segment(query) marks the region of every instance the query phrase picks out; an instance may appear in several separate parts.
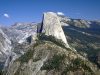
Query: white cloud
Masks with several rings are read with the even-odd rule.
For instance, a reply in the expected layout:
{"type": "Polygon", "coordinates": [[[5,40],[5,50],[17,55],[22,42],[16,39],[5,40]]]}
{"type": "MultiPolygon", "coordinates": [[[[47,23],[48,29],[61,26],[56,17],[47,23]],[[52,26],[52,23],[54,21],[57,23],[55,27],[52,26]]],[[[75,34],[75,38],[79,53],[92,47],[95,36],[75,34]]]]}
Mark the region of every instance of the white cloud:
{"type": "Polygon", "coordinates": [[[64,13],[62,12],[57,12],[58,15],[64,15],[64,13]]]}
{"type": "Polygon", "coordinates": [[[7,18],[11,18],[10,17],[7,13],[4,13],[3,16],[7,18]]]}

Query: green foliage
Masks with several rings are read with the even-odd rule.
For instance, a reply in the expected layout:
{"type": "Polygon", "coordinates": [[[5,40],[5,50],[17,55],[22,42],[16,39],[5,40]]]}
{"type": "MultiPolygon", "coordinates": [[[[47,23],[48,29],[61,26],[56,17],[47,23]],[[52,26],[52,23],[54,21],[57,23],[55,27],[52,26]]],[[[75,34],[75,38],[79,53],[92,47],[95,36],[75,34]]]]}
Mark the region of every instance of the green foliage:
{"type": "Polygon", "coordinates": [[[40,58],[36,58],[32,60],[34,61],[32,62],[35,62],[39,60],[40,60],[40,58]]]}
{"type": "Polygon", "coordinates": [[[58,39],[51,35],[48,36],[43,33],[39,34],[38,35],[38,40],[44,41],[42,40],[46,41],[44,40],[49,41],[50,41],[54,43],[59,46],[68,50],[71,50],[68,48],[66,48],[66,44],[60,39],[58,39]]]}
{"type": "Polygon", "coordinates": [[[3,75],[3,73],[1,69],[0,71],[0,75],[3,75]]]}
{"type": "MultiPolygon", "coordinates": [[[[73,59],[71,64],[67,66],[63,72],[62,75],[64,75],[67,74],[68,71],[73,71],[73,72],[78,70],[81,70],[84,69],[84,71],[87,71],[87,73],[89,73],[90,75],[94,75],[93,71],[91,70],[90,66],[88,66],[88,64],[87,65],[85,61],[82,60],[82,59],[78,58],[74,60],[73,59]]],[[[87,75],[85,74],[85,75],[87,75]]],[[[85,72],[84,72],[85,73],[85,72]]]]}
{"type": "Polygon", "coordinates": [[[39,46],[37,45],[42,44],[46,43],[42,40],[37,39],[35,45],[34,43],[33,47],[39,46]]]}
{"type": "Polygon", "coordinates": [[[27,52],[16,60],[22,62],[20,63],[28,62],[30,58],[31,59],[32,58],[34,51],[35,50],[28,50],[28,52],[27,52]]]}
{"type": "Polygon", "coordinates": [[[52,59],[47,61],[45,64],[44,66],[43,64],[43,68],[42,66],[41,70],[53,70],[51,69],[59,70],[60,66],[64,60],[65,59],[65,55],[64,54],[62,55],[54,55],[52,59]]]}
{"type": "Polygon", "coordinates": [[[20,73],[20,67],[15,73],[14,75],[19,75],[20,73]]]}
{"type": "Polygon", "coordinates": [[[91,68],[86,64],[86,62],[79,58],[78,58],[74,60],[73,63],[74,66],[73,67],[77,69],[81,67],[82,68],[85,70],[89,70],[87,71],[92,72],[91,68]]]}
{"type": "MultiPolygon", "coordinates": [[[[36,43],[32,46],[30,48],[26,53],[17,59],[17,61],[20,61],[21,63],[28,62],[30,58],[31,59],[33,56],[34,52],[34,48],[40,44],[43,44],[45,42],[38,40],[36,40],[36,43]]],[[[35,61],[39,59],[37,59],[32,60],[35,61]]]]}

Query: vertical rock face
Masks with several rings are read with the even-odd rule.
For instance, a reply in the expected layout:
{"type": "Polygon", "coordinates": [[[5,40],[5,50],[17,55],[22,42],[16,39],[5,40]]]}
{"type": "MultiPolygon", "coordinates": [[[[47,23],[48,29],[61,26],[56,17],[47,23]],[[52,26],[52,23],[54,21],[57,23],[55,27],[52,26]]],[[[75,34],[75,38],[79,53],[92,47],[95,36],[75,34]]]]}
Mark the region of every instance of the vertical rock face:
{"type": "Polygon", "coordinates": [[[68,44],[65,36],[62,28],[61,25],[60,21],[56,13],[50,12],[46,12],[48,13],[44,13],[43,18],[43,22],[40,29],[37,31],[43,32],[41,33],[45,33],[45,35],[49,35],[47,36],[51,35],[57,38],[57,39],[61,39],[67,46],[69,49],[69,45],[68,44]]]}
{"type": "Polygon", "coordinates": [[[4,65],[5,60],[6,62],[7,56],[8,58],[11,51],[12,45],[11,47],[11,42],[7,36],[0,27],[0,69],[2,69],[4,65]]]}
{"type": "MultiPolygon", "coordinates": [[[[11,51],[11,42],[7,36],[2,30],[1,28],[0,30],[0,57],[6,55],[10,55],[9,54],[11,51]]],[[[0,58],[0,59],[1,59],[2,58],[0,58]]]]}

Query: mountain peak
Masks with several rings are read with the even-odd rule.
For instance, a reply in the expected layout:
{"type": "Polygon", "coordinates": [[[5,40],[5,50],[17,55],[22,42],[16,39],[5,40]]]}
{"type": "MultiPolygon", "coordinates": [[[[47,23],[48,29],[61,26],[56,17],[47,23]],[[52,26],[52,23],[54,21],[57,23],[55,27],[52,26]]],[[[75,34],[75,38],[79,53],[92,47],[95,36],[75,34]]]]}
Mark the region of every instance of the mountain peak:
{"type": "Polygon", "coordinates": [[[37,30],[41,33],[45,33],[45,35],[50,36],[51,35],[58,39],[61,39],[67,46],[69,49],[69,46],[67,42],[66,38],[63,31],[60,21],[56,13],[51,12],[47,12],[43,14],[43,20],[40,28],[37,28],[40,30],[37,30]]]}

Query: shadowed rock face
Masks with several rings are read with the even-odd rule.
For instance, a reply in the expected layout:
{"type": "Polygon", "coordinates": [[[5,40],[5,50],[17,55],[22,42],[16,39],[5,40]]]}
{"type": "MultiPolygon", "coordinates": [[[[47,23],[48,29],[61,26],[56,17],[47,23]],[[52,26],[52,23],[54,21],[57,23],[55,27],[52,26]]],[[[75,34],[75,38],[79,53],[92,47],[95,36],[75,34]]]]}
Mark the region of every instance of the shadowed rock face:
{"type": "Polygon", "coordinates": [[[43,17],[43,21],[41,27],[37,29],[40,29],[38,30],[41,34],[41,32],[44,33],[46,34],[44,35],[50,36],[51,35],[57,38],[57,39],[61,39],[67,46],[69,49],[69,45],[68,44],[65,36],[62,28],[61,25],[60,21],[56,13],[50,12],[46,12],[48,13],[44,13],[43,17]]]}

